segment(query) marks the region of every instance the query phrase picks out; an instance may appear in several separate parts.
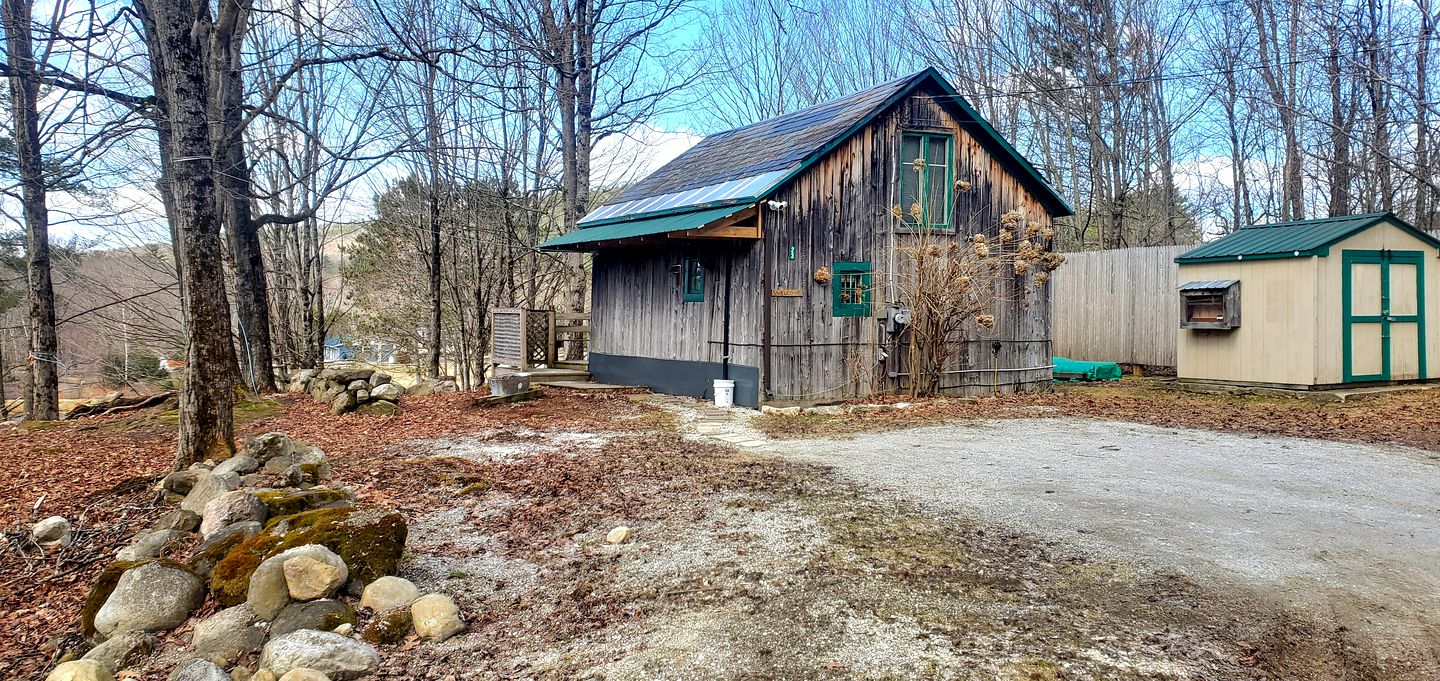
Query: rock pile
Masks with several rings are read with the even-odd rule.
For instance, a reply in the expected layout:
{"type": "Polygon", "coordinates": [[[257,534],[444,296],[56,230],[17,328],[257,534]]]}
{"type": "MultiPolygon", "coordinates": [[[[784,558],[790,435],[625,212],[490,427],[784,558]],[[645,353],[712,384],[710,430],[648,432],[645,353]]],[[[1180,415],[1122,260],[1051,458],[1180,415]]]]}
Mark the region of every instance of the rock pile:
{"type": "Polygon", "coordinates": [[[319,402],[329,405],[332,413],[339,415],[354,411],[371,414],[394,415],[401,413],[397,401],[406,393],[403,388],[392,382],[390,375],[367,367],[331,367],[318,372],[308,369],[297,372],[293,377],[288,388],[293,392],[308,392],[319,402]]]}
{"type": "MultiPolygon", "coordinates": [[[[322,451],[276,432],[251,438],[242,452],[223,462],[207,462],[166,477],[160,485],[168,500],[178,505],[120,550],[94,583],[81,615],[82,646],[68,652],[46,681],[112,681],[117,676],[137,678],[152,654],[177,664],[170,681],[296,681],[356,678],[374,673],[380,666],[379,645],[396,643],[413,633],[425,641],[445,640],[466,628],[454,601],[442,594],[423,595],[415,585],[394,575],[403,552],[407,531],[403,517],[393,510],[356,504],[350,490],[329,485],[331,470],[322,451]],[[183,626],[210,599],[220,608],[193,624],[190,645],[177,649],[163,633],[183,626]],[[359,613],[352,601],[359,594],[359,613]]],[[[56,543],[69,532],[63,519],[46,519],[31,532],[56,543]]]]}

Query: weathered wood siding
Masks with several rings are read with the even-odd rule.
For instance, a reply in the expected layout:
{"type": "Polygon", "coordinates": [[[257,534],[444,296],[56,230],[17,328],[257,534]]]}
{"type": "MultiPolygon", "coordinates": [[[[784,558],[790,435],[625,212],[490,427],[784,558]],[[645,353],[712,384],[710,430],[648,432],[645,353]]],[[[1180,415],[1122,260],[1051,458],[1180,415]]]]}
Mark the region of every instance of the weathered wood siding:
{"type": "Polygon", "coordinates": [[[677,241],[673,244],[648,245],[636,248],[602,250],[594,255],[590,343],[593,352],[663,359],[720,362],[722,358],[725,270],[725,258],[733,256],[732,285],[732,362],[759,368],[759,321],[760,257],[751,254],[760,247],[755,241],[677,241]],[[699,258],[705,270],[705,293],[703,302],[682,302],[680,266],[687,257],[699,258]]]}
{"type": "MultiPolygon", "coordinates": [[[[776,402],[818,402],[902,389],[909,379],[888,377],[891,372],[903,373],[902,348],[880,328],[887,303],[901,304],[892,274],[904,264],[893,248],[913,237],[893,218],[901,130],[945,131],[955,135],[954,177],[970,180],[972,189],[955,193],[952,232],[929,232],[932,238],[969,240],[974,233],[998,234],[1002,214],[1021,207],[1032,224],[1048,227],[1052,218],[1040,201],[941,105],[923,92],[901,101],[768,198],[788,203],[784,210],[762,209],[762,241],[687,241],[599,251],[595,256],[592,307],[592,350],[604,354],[716,362],[721,360],[724,254],[733,253],[732,363],[762,368],[766,305],[770,305],[770,376],[761,378],[776,402]],[[870,261],[872,268],[874,318],[833,317],[831,287],[813,280],[817,268],[833,269],[836,261],[870,261]],[[705,259],[706,294],[704,303],[682,303],[677,267],[687,255],[705,259]],[[773,289],[798,289],[798,297],[771,296],[773,289]],[[882,362],[881,349],[891,356],[882,362]]],[[[1022,276],[1001,282],[996,327],[982,336],[955,341],[963,345],[943,385],[964,394],[1046,387],[1050,380],[1050,302],[1048,288],[1026,287],[1022,276]]]]}
{"type": "MultiPolygon", "coordinates": [[[[931,232],[930,237],[967,240],[975,233],[998,235],[1002,213],[1022,207],[1031,223],[1049,227],[1052,218],[1039,201],[941,106],[924,94],[904,100],[834,150],[812,168],[778,190],[772,198],[789,204],[783,211],[765,211],[765,251],[774,275],[772,288],[801,290],[802,297],[771,297],[772,353],[769,386],[776,401],[821,401],[903,388],[909,380],[888,378],[889,372],[903,373],[902,349],[882,331],[880,318],[832,317],[831,285],[814,282],[814,271],[838,261],[871,261],[875,314],[883,315],[887,301],[902,304],[893,275],[905,264],[894,248],[913,236],[898,225],[890,209],[897,203],[900,134],[904,130],[943,131],[955,135],[954,177],[971,180],[972,189],[956,193],[952,211],[955,230],[947,235],[931,232]],[[797,254],[792,261],[788,256],[792,244],[797,254]],[[883,348],[891,359],[878,359],[883,348]]],[[[1001,284],[994,330],[962,342],[952,370],[968,372],[948,375],[942,385],[963,393],[1004,392],[1049,384],[1051,373],[1046,369],[1000,372],[997,387],[995,368],[1012,369],[1049,366],[1049,295],[1043,288],[1026,294],[1019,277],[1001,284]]]]}
{"type": "Polygon", "coordinates": [[[1130,248],[1065,254],[1066,262],[1052,274],[1051,288],[1053,301],[1055,355],[1085,361],[1107,361],[1163,367],[1175,367],[1179,304],[1176,257],[1192,249],[1193,245],[1130,248]]]}

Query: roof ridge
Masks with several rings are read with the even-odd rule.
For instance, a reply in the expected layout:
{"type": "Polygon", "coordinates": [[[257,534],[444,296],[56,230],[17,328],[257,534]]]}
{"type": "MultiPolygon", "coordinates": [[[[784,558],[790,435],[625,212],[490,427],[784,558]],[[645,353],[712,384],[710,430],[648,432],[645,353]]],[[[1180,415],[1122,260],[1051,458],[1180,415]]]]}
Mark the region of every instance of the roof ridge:
{"type": "Polygon", "coordinates": [[[1367,218],[1378,219],[1392,215],[1392,211],[1375,211],[1377,212],[1362,213],[1296,220],[1262,223],[1254,223],[1243,226],[1239,229],[1264,229],[1268,228],[1302,226],[1318,224],[1336,221],[1346,221],[1367,218]]]}

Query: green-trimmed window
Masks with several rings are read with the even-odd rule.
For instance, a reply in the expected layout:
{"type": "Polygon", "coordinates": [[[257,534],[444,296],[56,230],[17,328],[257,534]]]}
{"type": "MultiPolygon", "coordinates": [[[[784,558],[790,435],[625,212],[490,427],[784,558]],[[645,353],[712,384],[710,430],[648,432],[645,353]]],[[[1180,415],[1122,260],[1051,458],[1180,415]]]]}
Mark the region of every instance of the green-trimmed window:
{"type": "Polygon", "coordinates": [[[698,258],[685,258],[682,267],[682,298],[684,302],[704,302],[704,285],[705,273],[703,266],[698,258]]]}
{"type": "Polygon", "coordinates": [[[868,317],[871,313],[871,266],[869,262],[834,262],[832,279],[833,317],[868,317]]]}
{"type": "Polygon", "coordinates": [[[899,202],[902,224],[913,227],[926,226],[933,229],[950,229],[953,181],[953,137],[947,134],[904,132],[902,136],[899,175],[899,202]]]}

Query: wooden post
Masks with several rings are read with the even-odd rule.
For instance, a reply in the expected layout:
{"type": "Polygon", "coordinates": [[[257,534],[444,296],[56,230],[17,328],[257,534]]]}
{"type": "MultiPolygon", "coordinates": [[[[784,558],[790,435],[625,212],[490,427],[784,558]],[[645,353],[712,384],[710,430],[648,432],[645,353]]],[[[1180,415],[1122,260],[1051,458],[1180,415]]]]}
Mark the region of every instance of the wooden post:
{"type": "Polygon", "coordinates": [[[554,368],[556,362],[558,358],[558,354],[556,343],[555,312],[552,310],[546,310],[547,324],[546,363],[547,367],[554,368]]]}

